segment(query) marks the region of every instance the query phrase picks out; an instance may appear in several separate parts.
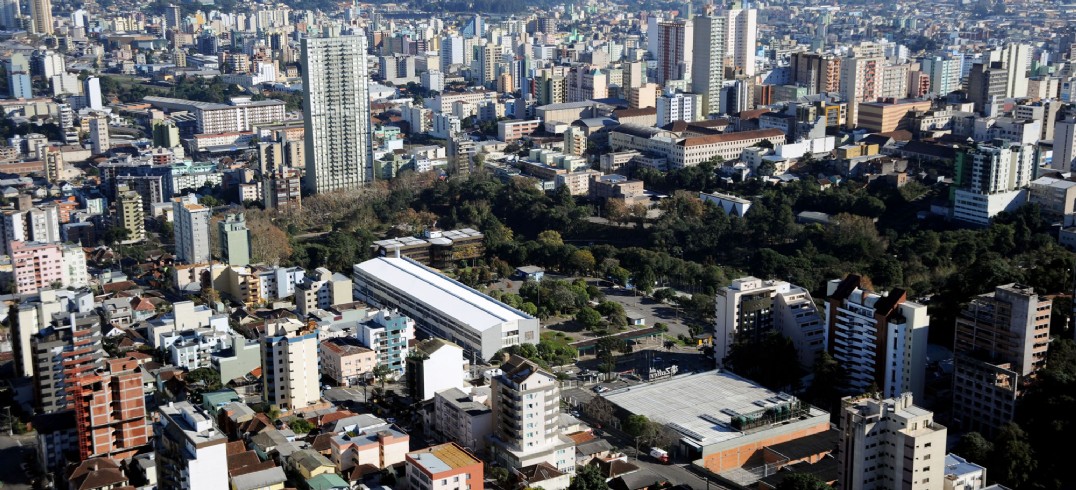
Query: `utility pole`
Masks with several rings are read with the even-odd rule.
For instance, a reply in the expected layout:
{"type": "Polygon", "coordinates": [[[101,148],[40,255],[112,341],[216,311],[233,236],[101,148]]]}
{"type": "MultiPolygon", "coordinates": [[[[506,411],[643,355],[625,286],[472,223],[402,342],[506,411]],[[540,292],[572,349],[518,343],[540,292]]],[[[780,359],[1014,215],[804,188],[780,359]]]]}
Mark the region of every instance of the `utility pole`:
{"type": "Polygon", "coordinates": [[[5,407],[7,416],[8,434],[9,437],[13,436],[13,423],[11,415],[11,409],[10,405],[5,407]]]}

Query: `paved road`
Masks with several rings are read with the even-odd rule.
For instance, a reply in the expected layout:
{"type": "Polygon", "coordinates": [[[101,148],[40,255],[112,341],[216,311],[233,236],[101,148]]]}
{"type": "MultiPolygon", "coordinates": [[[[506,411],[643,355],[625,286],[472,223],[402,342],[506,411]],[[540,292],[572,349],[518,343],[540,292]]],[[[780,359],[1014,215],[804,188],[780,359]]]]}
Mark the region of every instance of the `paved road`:
{"type": "Polygon", "coordinates": [[[607,287],[602,287],[602,292],[606,295],[606,299],[620,304],[627,310],[634,310],[642,314],[645,319],[647,327],[651,327],[660,322],[668,326],[668,335],[675,338],[680,335],[691,336],[688,326],[683,317],[674,306],[656,301],[650,298],[635,294],[630,290],[607,287]]]}

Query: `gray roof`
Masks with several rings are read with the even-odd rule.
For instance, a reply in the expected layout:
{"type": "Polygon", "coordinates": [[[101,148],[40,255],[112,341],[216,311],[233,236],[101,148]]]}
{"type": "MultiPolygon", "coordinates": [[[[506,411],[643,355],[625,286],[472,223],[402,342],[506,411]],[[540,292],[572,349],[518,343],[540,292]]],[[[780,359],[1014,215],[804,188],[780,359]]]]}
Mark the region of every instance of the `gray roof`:
{"type": "Polygon", "coordinates": [[[252,490],[265,487],[284,482],[287,480],[286,476],[282,468],[278,467],[271,468],[251,473],[236,476],[232,478],[233,488],[236,490],[252,490]]]}

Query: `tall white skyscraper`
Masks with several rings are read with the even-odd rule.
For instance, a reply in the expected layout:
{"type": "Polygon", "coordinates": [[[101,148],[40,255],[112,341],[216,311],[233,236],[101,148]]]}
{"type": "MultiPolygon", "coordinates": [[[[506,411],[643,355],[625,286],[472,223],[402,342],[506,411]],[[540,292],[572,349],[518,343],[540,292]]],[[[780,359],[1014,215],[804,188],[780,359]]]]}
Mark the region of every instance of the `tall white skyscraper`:
{"type": "Polygon", "coordinates": [[[1076,118],[1069,117],[1069,118],[1058,120],[1055,124],[1054,128],[1053,149],[1053,156],[1051,164],[1051,168],[1065,172],[1070,172],[1075,162],[1076,164],[1076,118]]]}
{"type": "Polygon", "coordinates": [[[266,327],[266,333],[260,340],[262,346],[263,396],[266,403],[284,410],[300,409],[318,403],[320,399],[320,376],[318,368],[318,330],[292,318],[268,323],[266,327]]]}
{"type": "Polygon", "coordinates": [[[661,96],[656,100],[657,120],[657,126],[661,127],[670,123],[678,121],[684,121],[691,122],[697,120],[697,111],[701,104],[701,98],[698,94],[684,93],[673,93],[669,92],[661,96]]]}
{"type": "Polygon", "coordinates": [[[0,0],[0,27],[7,29],[14,30],[18,28],[19,20],[22,14],[21,7],[21,2],[18,0],[0,0]]]}
{"type": "Polygon", "coordinates": [[[1002,52],[1002,56],[1007,72],[1006,97],[1023,97],[1027,96],[1028,90],[1028,78],[1027,74],[1031,57],[1031,46],[1024,44],[1009,44],[1002,52]]]}
{"type": "Polygon", "coordinates": [[[883,399],[875,396],[847,397],[843,399],[840,426],[838,460],[839,467],[838,478],[840,489],[863,490],[878,488],[899,488],[911,490],[943,489],[947,428],[934,422],[933,413],[913,405],[913,396],[907,392],[899,395],[883,399]]]}
{"type": "Polygon", "coordinates": [[[927,74],[930,82],[930,92],[935,94],[944,96],[953,91],[960,89],[961,67],[961,59],[954,58],[947,56],[936,56],[921,59],[921,71],[927,74]]]}
{"type": "Polygon", "coordinates": [[[373,179],[368,76],[366,61],[366,38],[362,35],[302,39],[303,84],[306,92],[304,107],[307,170],[303,186],[315,193],[357,188],[373,179]]]}
{"type": "Polygon", "coordinates": [[[94,110],[99,111],[104,109],[103,99],[100,84],[100,79],[97,77],[88,77],[85,81],[84,92],[87,106],[94,110]]]}
{"type": "Polygon", "coordinates": [[[724,66],[726,34],[725,18],[713,16],[700,16],[693,19],[693,28],[692,91],[701,95],[701,111],[704,116],[720,112],[721,92],[722,83],[724,78],[724,66]]]}
{"type": "Polygon", "coordinates": [[[755,58],[757,35],[757,9],[731,9],[725,12],[725,20],[727,31],[726,47],[728,56],[731,56],[735,67],[743,70],[745,76],[754,76],[756,72],[755,63],[755,58]]]}
{"type": "Polygon", "coordinates": [[[449,36],[442,39],[440,48],[441,66],[441,71],[448,73],[448,66],[455,64],[463,64],[465,59],[464,52],[464,38],[461,36],[449,36]]]}
{"type": "Polygon", "coordinates": [[[33,34],[52,35],[54,31],[51,0],[30,0],[31,14],[32,24],[33,22],[32,30],[33,34]]]}
{"type": "Polygon", "coordinates": [[[199,204],[194,193],[187,196],[175,198],[173,202],[174,235],[177,261],[190,264],[205,263],[211,259],[209,229],[211,209],[199,204]]]}

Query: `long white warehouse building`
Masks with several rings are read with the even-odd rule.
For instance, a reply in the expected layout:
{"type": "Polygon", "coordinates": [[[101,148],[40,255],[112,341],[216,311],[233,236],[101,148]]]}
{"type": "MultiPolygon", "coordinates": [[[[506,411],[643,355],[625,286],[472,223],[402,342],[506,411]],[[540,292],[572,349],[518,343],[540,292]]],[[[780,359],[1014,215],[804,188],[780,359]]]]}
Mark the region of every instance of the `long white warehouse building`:
{"type": "Polygon", "coordinates": [[[415,320],[417,327],[432,336],[452,341],[488,361],[499,349],[524,343],[536,344],[539,340],[539,320],[407,258],[380,257],[353,266],[353,286],[355,298],[381,308],[396,308],[405,315],[415,320]]]}

